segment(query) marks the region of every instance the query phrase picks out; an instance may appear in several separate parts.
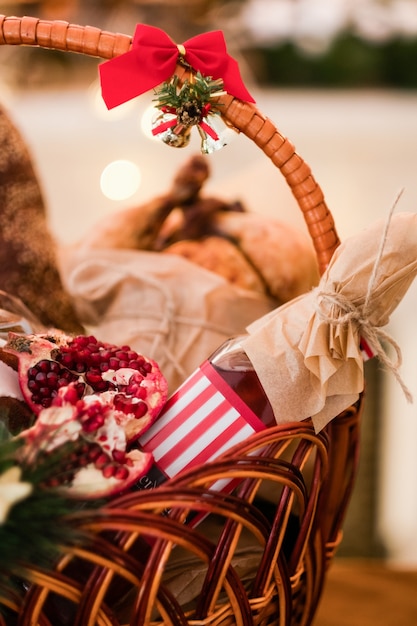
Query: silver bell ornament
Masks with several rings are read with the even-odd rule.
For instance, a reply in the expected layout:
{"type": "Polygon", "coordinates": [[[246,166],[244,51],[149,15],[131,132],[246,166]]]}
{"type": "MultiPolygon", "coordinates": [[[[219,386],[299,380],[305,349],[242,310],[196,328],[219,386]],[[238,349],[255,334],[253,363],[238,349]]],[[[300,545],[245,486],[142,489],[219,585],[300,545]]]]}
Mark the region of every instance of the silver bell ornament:
{"type": "Polygon", "coordinates": [[[178,119],[176,114],[170,113],[158,112],[152,123],[152,132],[154,136],[158,138],[166,144],[172,147],[180,148],[185,147],[189,144],[191,136],[191,128],[178,123],[178,119]]]}
{"type": "Polygon", "coordinates": [[[201,139],[201,152],[204,154],[211,154],[229,144],[235,132],[232,128],[226,125],[220,115],[208,115],[197,122],[196,121],[183,123],[179,119],[177,114],[158,111],[152,122],[152,134],[169,146],[179,148],[188,146],[190,142],[192,127],[196,125],[201,139]]]}
{"type": "Polygon", "coordinates": [[[204,154],[211,154],[229,144],[236,132],[234,129],[226,124],[220,115],[210,115],[202,121],[202,122],[198,127],[201,139],[201,152],[204,154]]]}

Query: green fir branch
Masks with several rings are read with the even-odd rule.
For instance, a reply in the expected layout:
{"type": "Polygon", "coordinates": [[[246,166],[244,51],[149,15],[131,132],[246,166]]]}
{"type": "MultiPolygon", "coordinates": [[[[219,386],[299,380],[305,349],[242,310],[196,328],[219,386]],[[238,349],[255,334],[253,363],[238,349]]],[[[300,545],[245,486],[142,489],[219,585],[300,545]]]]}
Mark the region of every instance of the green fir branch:
{"type": "Polygon", "coordinates": [[[61,489],[45,487],[52,476],[58,477],[61,484],[67,460],[78,453],[79,442],[67,442],[46,454],[40,450],[33,463],[26,463],[24,458],[25,442],[23,438],[10,438],[6,430],[0,427],[0,474],[17,465],[22,471],[21,480],[32,484],[33,488],[31,493],[23,499],[14,503],[4,521],[0,523],[0,586],[7,587],[13,576],[29,580],[31,567],[40,567],[50,570],[60,555],[65,552],[66,547],[89,542],[88,536],[73,527],[68,516],[81,508],[97,508],[104,502],[100,499],[85,501],[65,496],[61,489]]]}
{"type": "Polygon", "coordinates": [[[185,80],[182,86],[179,85],[179,78],[176,74],[170,81],[166,81],[159,89],[155,91],[156,98],[153,100],[157,102],[156,107],[160,109],[166,107],[177,109],[189,102],[195,102],[201,106],[209,103],[212,98],[223,93],[223,83],[222,79],[213,79],[210,77],[204,77],[199,71],[190,79],[185,80]]]}

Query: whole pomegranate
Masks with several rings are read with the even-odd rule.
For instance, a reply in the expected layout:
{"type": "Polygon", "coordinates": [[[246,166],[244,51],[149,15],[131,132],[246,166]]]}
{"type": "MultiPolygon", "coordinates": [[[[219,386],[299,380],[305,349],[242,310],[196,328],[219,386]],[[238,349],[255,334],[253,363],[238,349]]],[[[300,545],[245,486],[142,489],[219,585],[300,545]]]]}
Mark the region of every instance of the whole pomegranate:
{"type": "Polygon", "coordinates": [[[67,442],[73,442],[69,457],[64,455],[61,470],[50,477],[49,485],[65,485],[78,496],[104,496],[126,489],[148,470],[152,462],[152,456],[132,447],[132,443],[154,422],[167,398],[167,382],[156,362],[125,346],[117,346],[99,341],[93,336],[80,336],[72,337],[59,333],[52,335],[19,335],[10,333],[7,343],[0,351],[0,358],[16,370],[23,398],[36,416],[35,424],[21,433],[26,441],[25,455],[38,454],[39,446],[45,456],[60,446],[63,451],[67,442]]]}

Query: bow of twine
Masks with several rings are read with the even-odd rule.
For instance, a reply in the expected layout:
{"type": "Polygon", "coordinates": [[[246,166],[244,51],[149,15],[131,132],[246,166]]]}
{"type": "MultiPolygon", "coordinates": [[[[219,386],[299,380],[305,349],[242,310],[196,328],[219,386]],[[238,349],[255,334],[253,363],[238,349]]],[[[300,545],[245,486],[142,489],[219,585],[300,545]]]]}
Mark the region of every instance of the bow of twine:
{"type": "Polygon", "coordinates": [[[342,293],[319,291],[317,298],[337,307],[343,313],[336,318],[324,312],[317,307],[317,311],[321,319],[334,326],[343,326],[351,322],[358,327],[361,338],[367,342],[374,354],[387,369],[393,374],[400,385],[407,401],[411,403],[413,398],[411,393],[401,377],[399,372],[402,362],[401,349],[394,339],[385,331],[372,323],[370,314],[371,300],[377,277],[379,268],[385,245],[392,215],[404,190],[400,190],[390,210],[384,229],[379,248],[368,284],[365,298],[362,305],[356,305],[342,293]],[[389,357],[383,345],[385,341],[394,351],[394,358],[389,357]]]}

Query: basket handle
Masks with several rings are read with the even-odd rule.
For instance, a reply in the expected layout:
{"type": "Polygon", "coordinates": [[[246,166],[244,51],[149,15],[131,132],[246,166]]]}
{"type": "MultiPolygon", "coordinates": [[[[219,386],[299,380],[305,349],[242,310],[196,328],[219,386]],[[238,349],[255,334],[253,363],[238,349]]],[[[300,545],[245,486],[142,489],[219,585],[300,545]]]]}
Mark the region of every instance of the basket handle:
{"type": "MultiPolygon", "coordinates": [[[[337,234],[333,217],[326,204],[322,190],[312,175],[310,168],[296,152],[290,141],[280,133],[273,123],[259,111],[255,105],[241,101],[226,94],[217,100],[222,104],[221,112],[225,120],[255,143],[281,172],[292,192],[302,213],[316,253],[320,272],[323,273],[340,241],[337,234]]],[[[127,52],[132,44],[132,38],[127,35],[105,31],[95,27],[75,25],[64,21],[52,21],[29,17],[9,17],[0,15],[0,45],[27,45],[83,54],[104,59],[109,59],[127,52]]],[[[180,77],[185,73],[184,68],[178,66],[177,73],[180,77]]]]}

